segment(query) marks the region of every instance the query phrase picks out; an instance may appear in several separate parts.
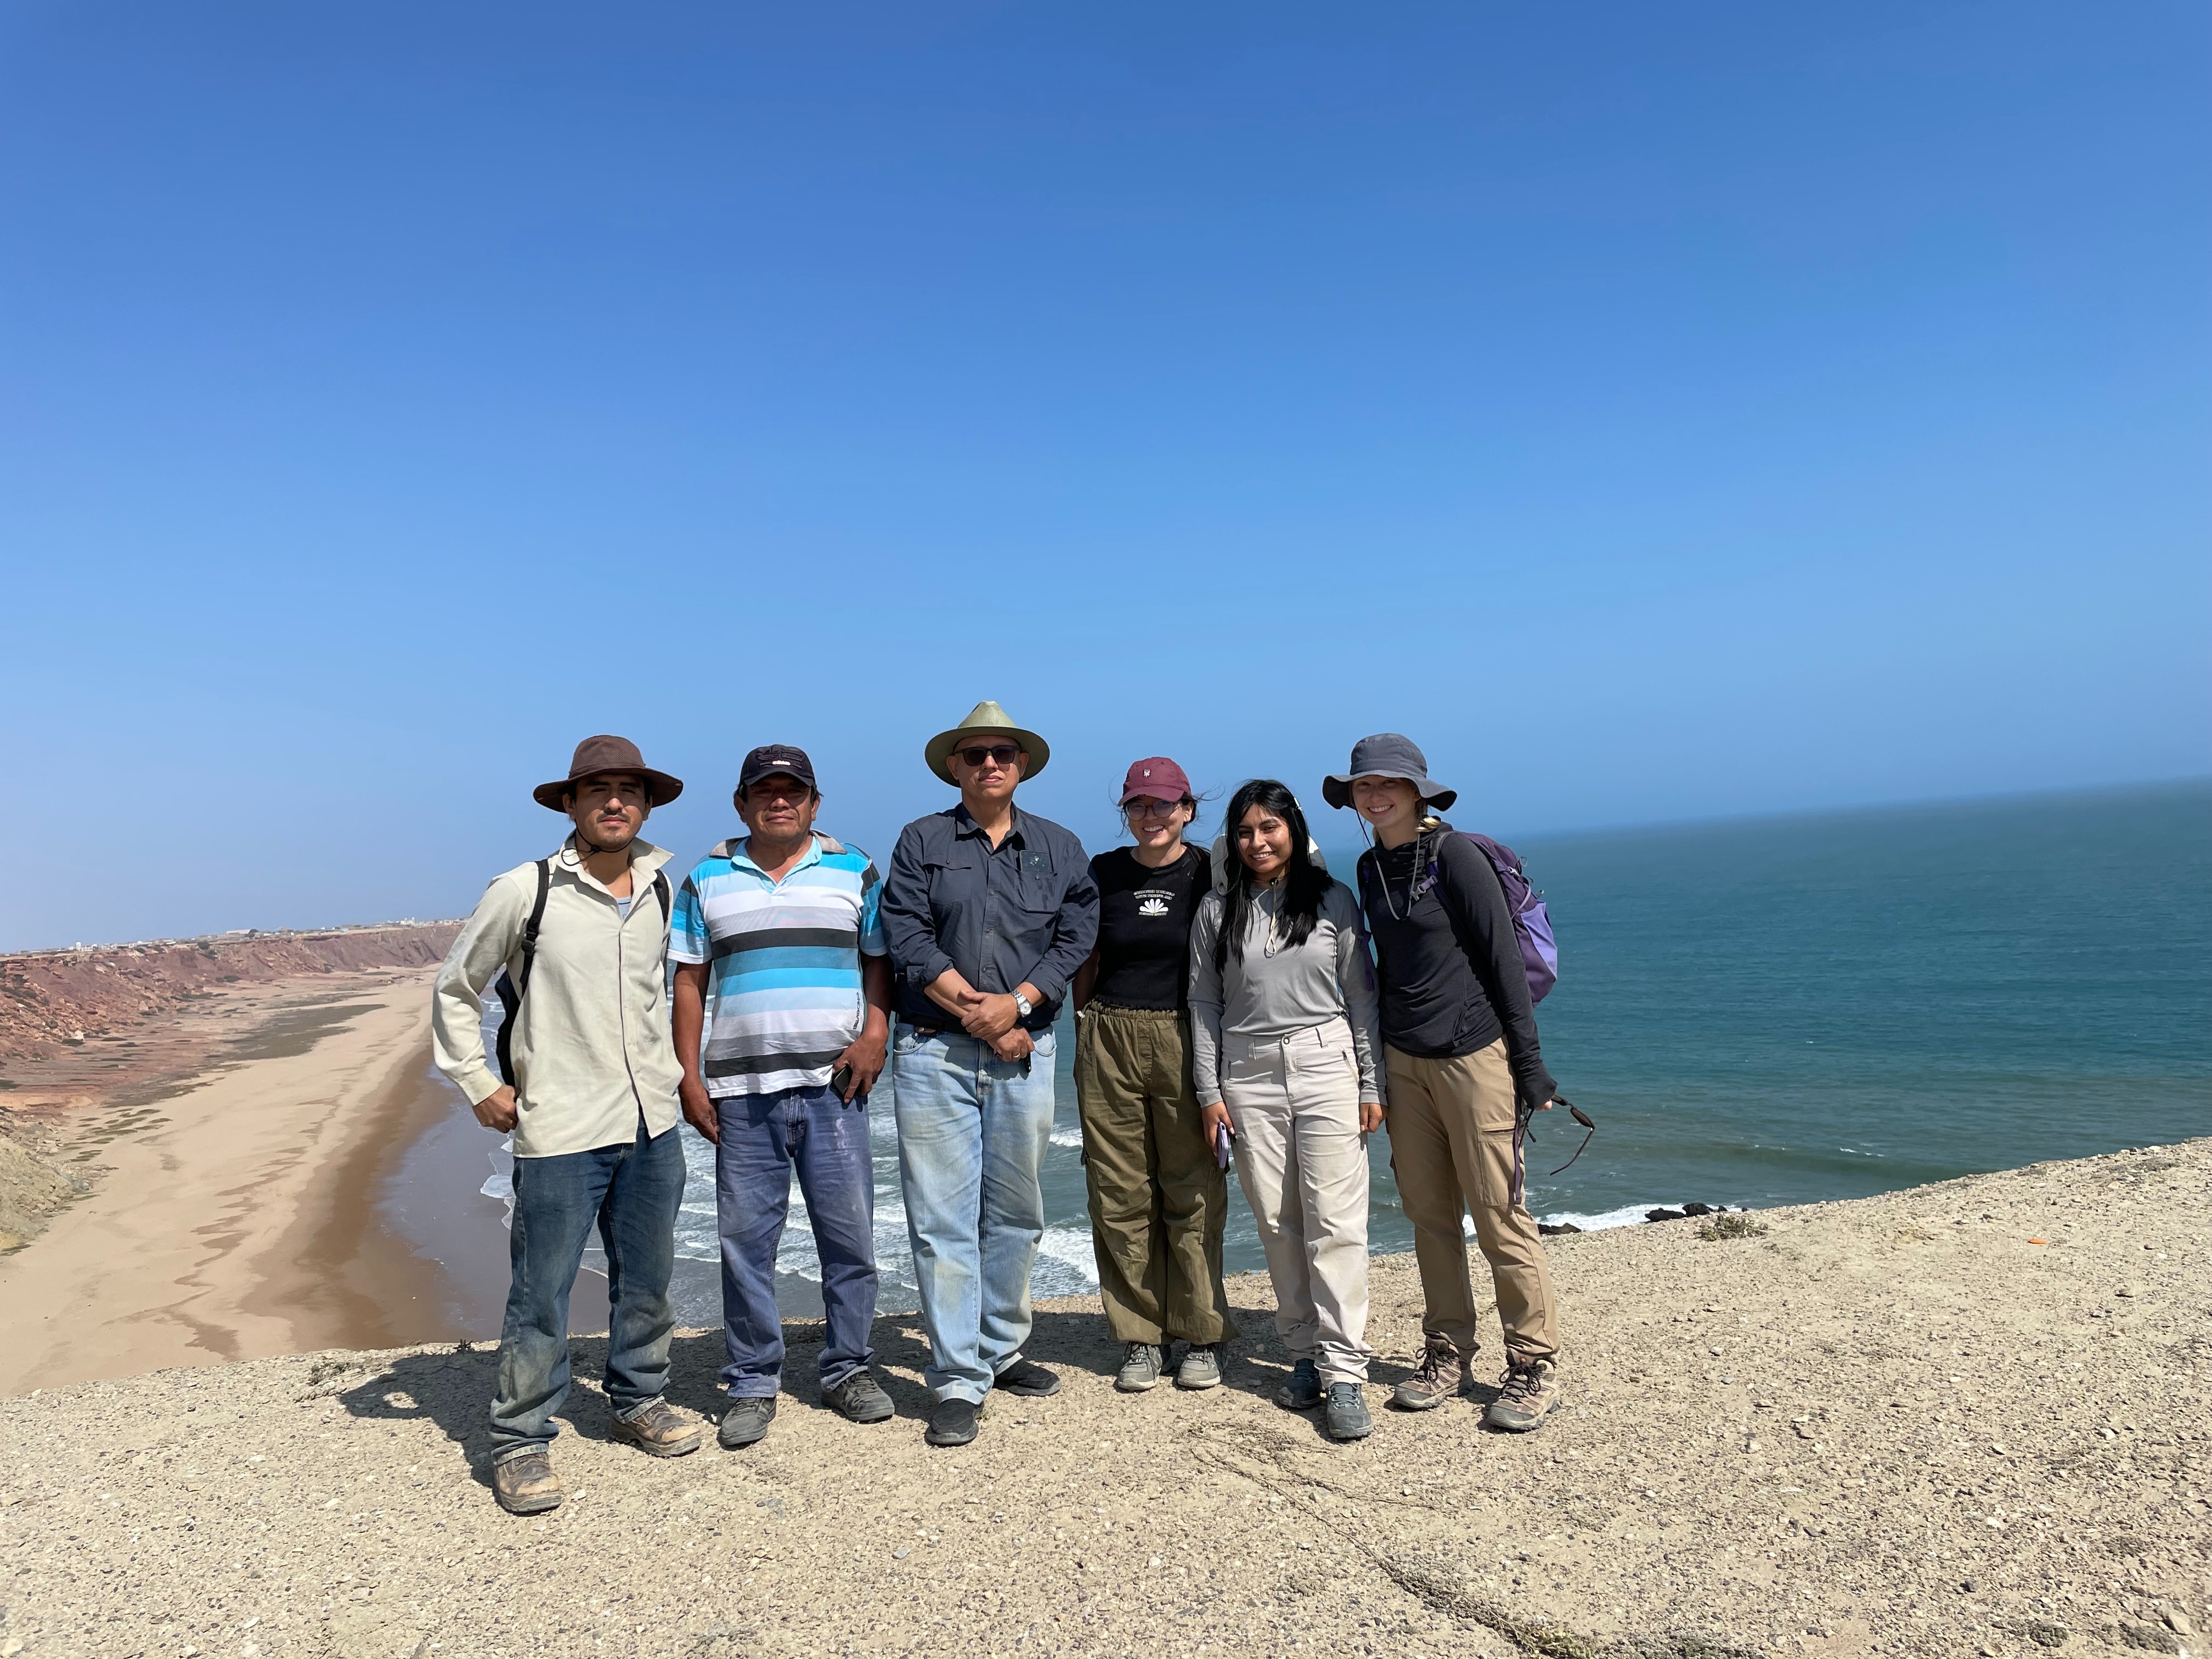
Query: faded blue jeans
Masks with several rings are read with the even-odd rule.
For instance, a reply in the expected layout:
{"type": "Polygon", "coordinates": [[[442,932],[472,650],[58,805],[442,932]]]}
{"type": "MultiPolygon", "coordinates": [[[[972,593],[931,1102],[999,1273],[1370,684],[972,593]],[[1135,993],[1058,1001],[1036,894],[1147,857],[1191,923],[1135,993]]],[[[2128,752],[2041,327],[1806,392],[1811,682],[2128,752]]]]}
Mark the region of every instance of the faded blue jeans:
{"type": "Polygon", "coordinates": [[[1053,1124],[1054,1034],[1049,1030],[1036,1034],[1036,1052],[1024,1062],[1002,1062],[987,1045],[957,1030],[927,1036],[902,1024],[896,1030],[891,1065],[902,1182],[922,1315],[932,1352],[923,1379],[939,1400],[984,1401],[998,1373],[1017,1362],[1031,1327],[1030,1272],[1044,1225],[1040,1175],[1053,1124]]]}
{"type": "Polygon", "coordinates": [[[872,1362],[871,1332],[878,1286],[873,1253],[873,1176],[866,1097],[848,1104],[827,1086],[718,1099],[717,1194],[727,1362],[720,1380],[732,1399],[773,1398],[779,1390],[785,1347],[775,1284],[775,1260],[786,1224],[793,1176],[797,1175],[819,1258],[827,1334],[817,1369],[824,1394],[872,1362]]]}
{"type": "Polygon", "coordinates": [[[510,1243],[512,1278],[501,1335],[497,1395],[489,1413],[495,1462],[550,1445],[558,1431],[552,1417],[564,1402],[570,1378],[568,1322],[570,1293],[595,1221],[608,1261],[611,1328],[605,1386],[618,1417],[630,1417],[661,1395],[667,1382],[674,1321],[668,1295],[674,1257],[674,1228],[686,1177],[678,1127],[649,1138],[641,1113],[635,1141],[569,1154],[516,1159],[514,1174],[515,1200],[510,1243]]]}

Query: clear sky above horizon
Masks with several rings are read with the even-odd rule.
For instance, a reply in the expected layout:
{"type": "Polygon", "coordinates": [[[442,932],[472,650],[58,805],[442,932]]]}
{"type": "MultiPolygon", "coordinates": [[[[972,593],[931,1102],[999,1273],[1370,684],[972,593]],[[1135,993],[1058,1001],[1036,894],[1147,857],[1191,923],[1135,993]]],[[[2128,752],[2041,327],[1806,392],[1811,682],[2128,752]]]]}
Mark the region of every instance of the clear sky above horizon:
{"type": "Polygon", "coordinates": [[[692,787],[647,832],[688,860],[725,831],[737,757],[771,738],[813,750],[834,829],[885,856],[898,823],[947,799],[919,759],[922,740],[989,696],[1055,744],[1024,801],[1103,844],[1121,768],[1166,751],[1209,790],[1273,773],[1307,796],[1364,732],[1407,731],[1463,796],[1455,819],[1504,834],[2184,776],[2210,772],[2212,346],[2212,13],[2186,3],[1328,7],[193,5],[23,3],[0,10],[0,672],[19,791],[0,838],[20,876],[0,913],[0,948],[465,912],[489,873],[550,849],[561,823],[526,799],[586,732],[622,731],[692,787]]]}

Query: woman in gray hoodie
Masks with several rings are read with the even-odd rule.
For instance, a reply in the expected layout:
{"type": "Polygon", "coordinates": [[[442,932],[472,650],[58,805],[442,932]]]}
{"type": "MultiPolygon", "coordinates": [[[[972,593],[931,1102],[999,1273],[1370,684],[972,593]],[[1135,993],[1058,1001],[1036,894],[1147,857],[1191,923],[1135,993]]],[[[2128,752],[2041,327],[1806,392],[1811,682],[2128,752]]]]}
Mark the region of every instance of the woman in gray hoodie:
{"type": "Polygon", "coordinates": [[[1303,811],[1282,782],[1262,779],[1243,784],[1231,799],[1225,820],[1231,855],[1219,861],[1223,877],[1200,904],[1192,933],[1190,986],[1194,1080],[1211,1142],[1232,1139],[1238,1179],[1254,1212],[1277,1297],[1277,1328],[1296,1364],[1276,1402],[1295,1411],[1325,1404],[1326,1429],[1335,1439],[1363,1438],[1373,1426],[1361,1392],[1366,1374],[1368,1176],[1364,1137],[1382,1121],[1376,986],[1356,899],[1314,854],[1303,811]]]}

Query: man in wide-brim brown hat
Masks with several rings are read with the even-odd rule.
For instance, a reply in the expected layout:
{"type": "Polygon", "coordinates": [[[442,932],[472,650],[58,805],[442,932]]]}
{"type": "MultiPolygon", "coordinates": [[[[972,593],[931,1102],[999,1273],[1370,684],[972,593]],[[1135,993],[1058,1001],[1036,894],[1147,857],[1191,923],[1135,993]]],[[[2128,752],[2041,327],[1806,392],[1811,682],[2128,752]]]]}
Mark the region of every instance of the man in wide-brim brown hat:
{"type": "Polygon", "coordinates": [[[682,781],[647,765],[629,738],[601,734],[578,744],[567,776],[537,787],[532,798],[569,818],[573,828],[555,854],[495,878],[444,962],[434,993],[434,1053],[439,1066],[467,1096],[485,1127],[513,1135],[514,1208],[510,1246],[513,1280],[504,1316],[497,1394],[491,1409],[494,1495],[510,1513],[539,1513],[563,1501],[547,1454],[567,1391],[568,1296],[595,1223],[605,1234],[615,1287],[605,1387],[616,1408],[612,1437],[657,1456],[680,1455],[698,1445],[701,1431],[664,1401],[674,1321],[668,1297],[685,1166],[678,1134],[679,1079],[663,978],[672,902],[663,851],[637,835],[652,808],[681,794],[682,781]],[[495,1067],[482,1041],[483,999],[495,981],[505,1013],[495,1067]]]}

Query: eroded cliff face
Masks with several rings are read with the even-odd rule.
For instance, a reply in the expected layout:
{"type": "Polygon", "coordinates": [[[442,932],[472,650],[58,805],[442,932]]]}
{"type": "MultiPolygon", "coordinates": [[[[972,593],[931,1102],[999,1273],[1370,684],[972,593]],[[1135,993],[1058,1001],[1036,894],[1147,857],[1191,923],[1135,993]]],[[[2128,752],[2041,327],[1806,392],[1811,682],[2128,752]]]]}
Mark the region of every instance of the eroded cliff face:
{"type": "Polygon", "coordinates": [[[169,940],[0,957],[0,1060],[40,1059],[175,1010],[222,987],[329,973],[433,965],[441,960],[459,928],[459,921],[399,924],[319,932],[228,934],[185,941],[169,940]]]}

